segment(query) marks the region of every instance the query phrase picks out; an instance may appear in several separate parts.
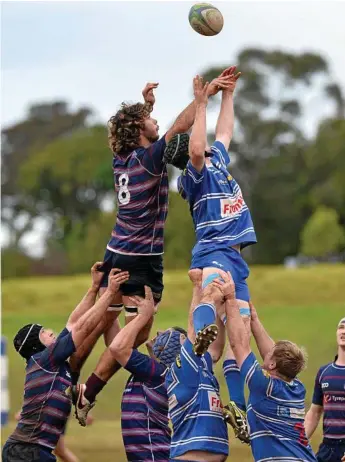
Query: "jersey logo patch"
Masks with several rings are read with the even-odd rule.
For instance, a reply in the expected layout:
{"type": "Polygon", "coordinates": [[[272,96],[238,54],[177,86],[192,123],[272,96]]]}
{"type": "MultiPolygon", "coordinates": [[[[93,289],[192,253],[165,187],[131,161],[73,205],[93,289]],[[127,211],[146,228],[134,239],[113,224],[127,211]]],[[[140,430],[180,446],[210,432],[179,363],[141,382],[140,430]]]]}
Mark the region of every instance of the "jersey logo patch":
{"type": "Polygon", "coordinates": [[[305,411],[304,409],[284,407],[285,406],[278,406],[277,410],[277,414],[278,416],[289,417],[295,419],[301,419],[303,420],[305,415],[305,411]]]}
{"type": "Polygon", "coordinates": [[[233,216],[239,212],[240,212],[244,204],[244,200],[241,194],[234,199],[221,199],[220,204],[221,202],[221,218],[225,218],[233,216]]]}
{"type": "Polygon", "coordinates": [[[216,392],[208,391],[209,406],[211,411],[218,412],[222,413],[223,406],[219,397],[216,392]]]}
{"type": "Polygon", "coordinates": [[[180,368],[181,368],[181,359],[179,354],[176,358],[175,362],[177,367],[180,368]]]}

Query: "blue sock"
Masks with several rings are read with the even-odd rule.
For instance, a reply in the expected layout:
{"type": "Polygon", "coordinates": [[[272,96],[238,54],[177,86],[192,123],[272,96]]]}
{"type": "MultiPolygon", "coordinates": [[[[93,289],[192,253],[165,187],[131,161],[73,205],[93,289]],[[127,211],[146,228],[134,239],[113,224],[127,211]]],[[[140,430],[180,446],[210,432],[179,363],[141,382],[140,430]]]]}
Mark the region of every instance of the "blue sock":
{"type": "Polygon", "coordinates": [[[239,408],[244,411],[246,410],[246,406],[244,392],[244,378],[241,376],[240,371],[235,360],[225,360],[223,364],[223,370],[227,385],[230,398],[231,401],[234,401],[239,408]]]}
{"type": "Polygon", "coordinates": [[[216,313],[215,308],[213,304],[199,304],[195,309],[193,313],[193,322],[195,333],[197,333],[201,330],[206,326],[215,323],[216,319],[216,313]]]}

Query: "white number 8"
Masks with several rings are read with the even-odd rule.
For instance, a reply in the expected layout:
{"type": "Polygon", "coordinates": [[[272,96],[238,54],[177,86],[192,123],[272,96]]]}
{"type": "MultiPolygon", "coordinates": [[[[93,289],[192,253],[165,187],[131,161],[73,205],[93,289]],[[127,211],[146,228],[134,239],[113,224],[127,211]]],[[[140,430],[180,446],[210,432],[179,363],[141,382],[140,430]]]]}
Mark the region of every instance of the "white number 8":
{"type": "Polygon", "coordinates": [[[130,193],[127,186],[128,186],[129,180],[128,174],[121,174],[119,177],[119,184],[118,201],[123,205],[127,205],[130,201],[130,193]]]}

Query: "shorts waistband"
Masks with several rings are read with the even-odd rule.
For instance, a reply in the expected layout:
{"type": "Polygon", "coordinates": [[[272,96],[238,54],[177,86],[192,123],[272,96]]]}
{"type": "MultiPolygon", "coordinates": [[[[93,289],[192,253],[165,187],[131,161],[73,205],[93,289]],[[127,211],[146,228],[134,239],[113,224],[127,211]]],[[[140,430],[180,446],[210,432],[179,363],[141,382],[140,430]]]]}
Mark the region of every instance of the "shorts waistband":
{"type": "Polygon", "coordinates": [[[330,438],[324,437],[323,440],[323,444],[330,446],[345,446],[345,438],[340,439],[330,438]]]}

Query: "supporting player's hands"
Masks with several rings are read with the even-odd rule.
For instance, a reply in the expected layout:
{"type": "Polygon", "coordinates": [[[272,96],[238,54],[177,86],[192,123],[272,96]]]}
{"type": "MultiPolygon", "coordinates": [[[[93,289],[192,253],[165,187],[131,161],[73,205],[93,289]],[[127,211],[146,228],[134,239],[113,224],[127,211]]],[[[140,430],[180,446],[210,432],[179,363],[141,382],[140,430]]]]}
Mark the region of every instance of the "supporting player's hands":
{"type": "Polygon", "coordinates": [[[237,82],[237,81],[241,75],[241,72],[237,72],[237,68],[236,66],[232,66],[224,70],[220,76],[220,78],[224,78],[224,76],[227,80],[227,82],[226,89],[225,87],[222,92],[231,94],[234,92],[237,82]]]}
{"type": "Polygon", "coordinates": [[[145,87],[142,92],[142,93],[145,103],[147,103],[153,106],[155,103],[155,96],[153,92],[153,90],[157,88],[159,84],[157,83],[147,83],[145,87]]]}
{"type": "Polygon", "coordinates": [[[97,262],[92,266],[91,271],[92,285],[92,289],[97,290],[97,292],[99,288],[104,274],[105,273],[101,271],[101,268],[103,264],[103,262],[97,262]]]}
{"type": "Polygon", "coordinates": [[[137,308],[138,312],[138,315],[140,315],[144,317],[148,320],[154,315],[155,311],[154,301],[152,291],[150,287],[146,286],[145,287],[145,298],[144,298],[137,296],[130,296],[129,299],[137,308]]]}
{"type": "Polygon", "coordinates": [[[207,105],[208,101],[208,90],[209,84],[207,81],[204,85],[203,78],[198,75],[193,79],[193,89],[195,100],[197,105],[207,105]]]}
{"type": "Polygon", "coordinates": [[[188,273],[188,275],[190,279],[194,286],[201,286],[202,284],[202,277],[203,273],[201,269],[195,268],[196,269],[191,269],[188,273]]]}
{"type": "Polygon", "coordinates": [[[256,310],[252,302],[250,301],[249,300],[250,314],[251,322],[254,322],[259,320],[259,318],[256,310]]]}
{"type": "Polygon", "coordinates": [[[221,270],[219,270],[219,271],[221,278],[215,279],[212,284],[219,288],[223,295],[225,300],[236,300],[235,284],[232,277],[230,272],[225,272],[221,270]]]}
{"type": "Polygon", "coordinates": [[[129,278],[129,274],[127,271],[121,272],[121,270],[117,268],[113,268],[110,273],[108,279],[108,288],[107,290],[112,293],[115,294],[119,291],[121,285],[126,282],[129,278]]]}

